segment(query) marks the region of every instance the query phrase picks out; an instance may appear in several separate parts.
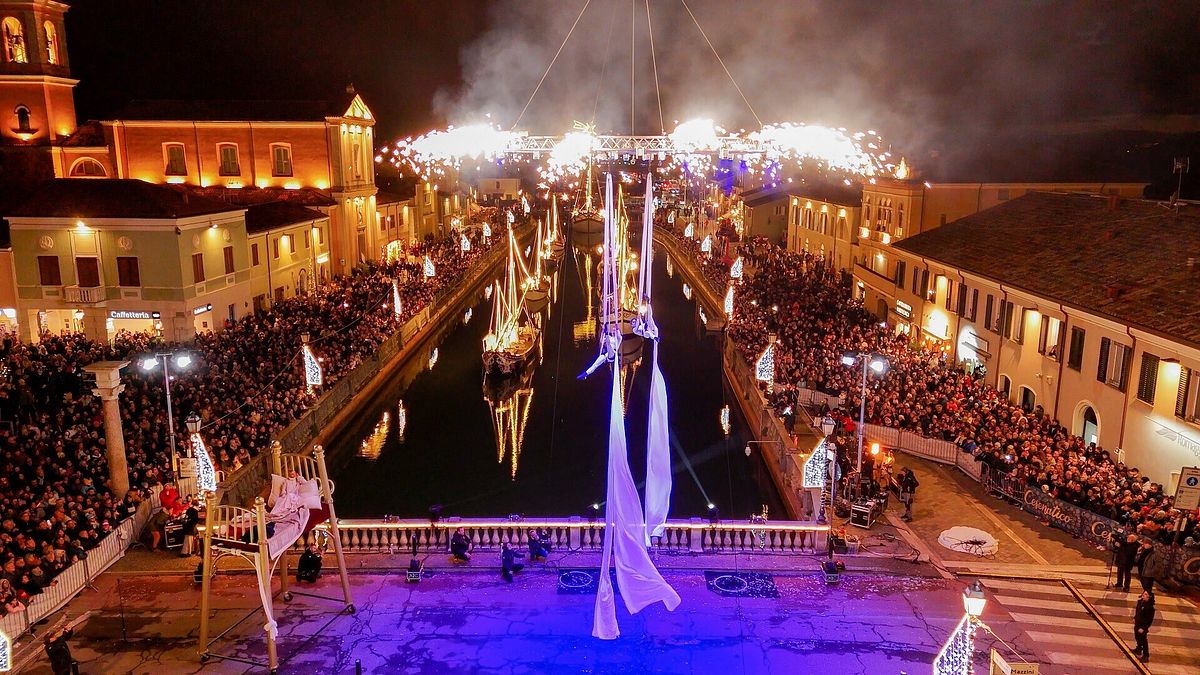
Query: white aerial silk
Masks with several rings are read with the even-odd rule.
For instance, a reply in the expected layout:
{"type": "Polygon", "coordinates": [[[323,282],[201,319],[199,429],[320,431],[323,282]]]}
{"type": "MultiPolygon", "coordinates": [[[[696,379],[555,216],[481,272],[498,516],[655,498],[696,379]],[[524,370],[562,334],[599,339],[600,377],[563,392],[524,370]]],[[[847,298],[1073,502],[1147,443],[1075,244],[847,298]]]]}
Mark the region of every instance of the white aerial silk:
{"type": "Polygon", "coordinates": [[[667,584],[650,559],[647,549],[646,522],[628,461],[619,373],[619,348],[621,335],[617,319],[617,305],[614,296],[616,266],[611,252],[615,250],[612,207],[612,179],[609,175],[606,187],[604,279],[603,292],[603,329],[601,333],[601,357],[612,361],[612,372],[605,514],[605,531],[592,634],[600,639],[615,639],[620,633],[616,617],[614,592],[609,574],[610,565],[615,561],[617,581],[627,610],[632,614],[655,602],[662,602],[669,611],[675,609],[680,601],[678,594],[667,584]]]}
{"type": "Polygon", "coordinates": [[[638,333],[651,342],[653,348],[646,467],[645,500],[646,546],[650,545],[650,536],[661,537],[665,530],[665,524],[669,509],[672,486],[672,480],[666,384],[658,364],[659,340],[658,330],[653,318],[652,291],[654,194],[652,176],[647,175],[639,275],[639,301],[643,314],[638,333]]]}

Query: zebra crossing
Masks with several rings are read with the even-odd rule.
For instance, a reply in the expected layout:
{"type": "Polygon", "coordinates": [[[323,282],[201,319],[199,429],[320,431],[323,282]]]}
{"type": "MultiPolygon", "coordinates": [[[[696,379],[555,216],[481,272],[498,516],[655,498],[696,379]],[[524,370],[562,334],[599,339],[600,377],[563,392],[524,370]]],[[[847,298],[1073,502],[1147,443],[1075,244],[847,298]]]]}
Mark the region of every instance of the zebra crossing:
{"type": "MultiPolygon", "coordinates": [[[[1070,673],[1134,673],[1133,664],[1070,590],[1060,582],[986,578],[981,580],[989,592],[989,609],[996,606],[1022,629],[1024,646],[1044,656],[1048,667],[1043,672],[1070,673]]],[[[1200,650],[1194,646],[1200,643],[1200,610],[1189,600],[1158,593],[1156,599],[1156,617],[1149,637],[1151,660],[1146,666],[1157,675],[1193,674],[1200,671],[1200,650]]],[[[1076,581],[1074,586],[1130,648],[1134,648],[1132,619],[1138,592],[1126,593],[1105,588],[1102,579],[1095,582],[1076,581]]]]}

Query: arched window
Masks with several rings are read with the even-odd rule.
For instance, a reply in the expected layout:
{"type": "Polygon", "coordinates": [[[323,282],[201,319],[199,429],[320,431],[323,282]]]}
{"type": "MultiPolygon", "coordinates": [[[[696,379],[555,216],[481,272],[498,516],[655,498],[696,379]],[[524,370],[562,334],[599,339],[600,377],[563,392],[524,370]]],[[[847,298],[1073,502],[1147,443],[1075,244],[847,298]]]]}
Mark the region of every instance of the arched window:
{"type": "Polygon", "coordinates": [[[1034,391],[1028,387],[1022,386],[1020,391],[1021,395],[1021,399],[1020,403],[1022,408],[1027,412],[1032,412],[1036,404],[1036,396],[1034,391]]]}
{"type": "Polygon", "coordinates": [[[1011,381],[1009,377],[1003,374],[999,376],[998,387],[999,390],[1003,395],[1006,400],[1009,399],[1011,388],[1011,381]]]}
{"type": "Polygon", "coordinates": [[[46,21],[43,25],[48,58],[49,63],[55,65],[59,65],[61,61],[57,36],[57,32],[52,22],[46,21]]]}
{"type": "Polygon", "coordinates": [[[106,177],[107,173],[102,164],[93,158],[84,157],[77,160],[71,167],[70,172],[70,177],[87,178],[99,178],[106,177]]]}
{"type": "Polygon", "coordinates": [[[15,109],[15,114],[17,118],[17,130],[21,132],[32,132],[31,121],[31,113],[27,106],[21,105],[15,109]]]}
{"type": "Polygon", "coordinates": [[[6,61],[13,63],[29,63],[26,49],[22,24],[17,18],[9,16],[4,18],[2,25],[6,61]]]}

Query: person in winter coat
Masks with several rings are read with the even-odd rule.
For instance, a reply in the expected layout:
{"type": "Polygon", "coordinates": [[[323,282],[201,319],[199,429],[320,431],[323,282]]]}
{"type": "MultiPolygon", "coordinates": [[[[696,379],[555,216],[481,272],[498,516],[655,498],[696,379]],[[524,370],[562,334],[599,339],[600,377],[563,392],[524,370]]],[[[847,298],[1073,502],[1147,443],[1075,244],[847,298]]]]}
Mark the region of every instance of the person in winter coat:
{"type": "Polygon", "coordinates": [[[1137,557],[1137,563],[1138,575],[1144,591],[1152,593],[1155,580],[1161,579],[1165,571],[1165,562],[1162,556],[1154,546],[1152,541],[1144,539],[1137,557]]]}
{"type": "Polygon", "coordinates": [[[506,582],[512,583],[513,579],[513,574],[522,570],[525,565],[517,562],[517,552],[510,547],[508,543],[503,543],[501,553],[502,561],[502,576],[506,582]]]}
{"type": "Polygon", "coordinates": [[[905,505],[905,511],[901,519],[907,522],[912,520],[912,504],[916,489],[920,486],[912,470],[905,468],[898,479],[900,497],[900,501],[905,505]]]}
{"type": "Polygon", "coordinates": [[[1142,593],[1137,603],[1134,614],[1134,629],[1136,646],[1134,653],[1143,662],[1149,661],[1148,632],[1152,625],[1155,615],[1155,597],[1153,593],[1147,590],[1142,593]]]}
{"type": "Polygon", "coordinates": [[[1130,591],[1130,586],[1133,568],[1136,562],[1139,548],[1138,536],[1131,532],[1122,540],[1116,540],[1113,547],[1114,551],[1114,564],[1117,570],[1116,588],[1121,588],[1126,592],[1130,591]]]}

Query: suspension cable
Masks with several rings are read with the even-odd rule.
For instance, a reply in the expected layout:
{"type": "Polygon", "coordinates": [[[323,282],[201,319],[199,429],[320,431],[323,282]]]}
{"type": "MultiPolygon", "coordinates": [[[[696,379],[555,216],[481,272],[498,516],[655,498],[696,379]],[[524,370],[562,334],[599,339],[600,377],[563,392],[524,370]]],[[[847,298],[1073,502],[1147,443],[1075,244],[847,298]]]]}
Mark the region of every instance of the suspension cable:
{"type": "Polygon", "coordinates": [[[612,45],[612,36],[615,23],[617,5],[614,3],[610,19],[610,23],[600,78],[597,86],[592,115],[590,125],[594,126],[598,108],[598,101],[605,82],[605,76],[607,67],[610,57],[612,45]]]}
{"type": "Polygon", "coordinates": [[[650,46],[655,83],[655,87],[660,123],[660,133],[666,135],[661,100],[661,95],[657,70],[650,9],[649,0],[645,0],[645,4],[650,42],[650,46]]]}
{"type": "Polygon", "coordinates": [[[758,124],[762,127],[762,122],[736,81],[722,60],[719,54],[707,36],[705,32],[688,6],[686,0],[681,0],[682,4],[710,48],[719,63],[758,124]]]}
{"type": "Polygon", "coordinates": [[[591,0],[587,0],[571,27],[534,89],[522,110],[510,128],[510,131],[516,128],[529,106],[540,89],[540,87],[546,78],[578,24],[590,4],[591,0]]]}
{"type": "Polygon", "coordinates": [[[631,110],[631,117],[630,136],[635,135],[635,114],[636,98],[635,77],[636,55],[636,0],[631,0],[631,96],[630,100],[631,110]]]}

